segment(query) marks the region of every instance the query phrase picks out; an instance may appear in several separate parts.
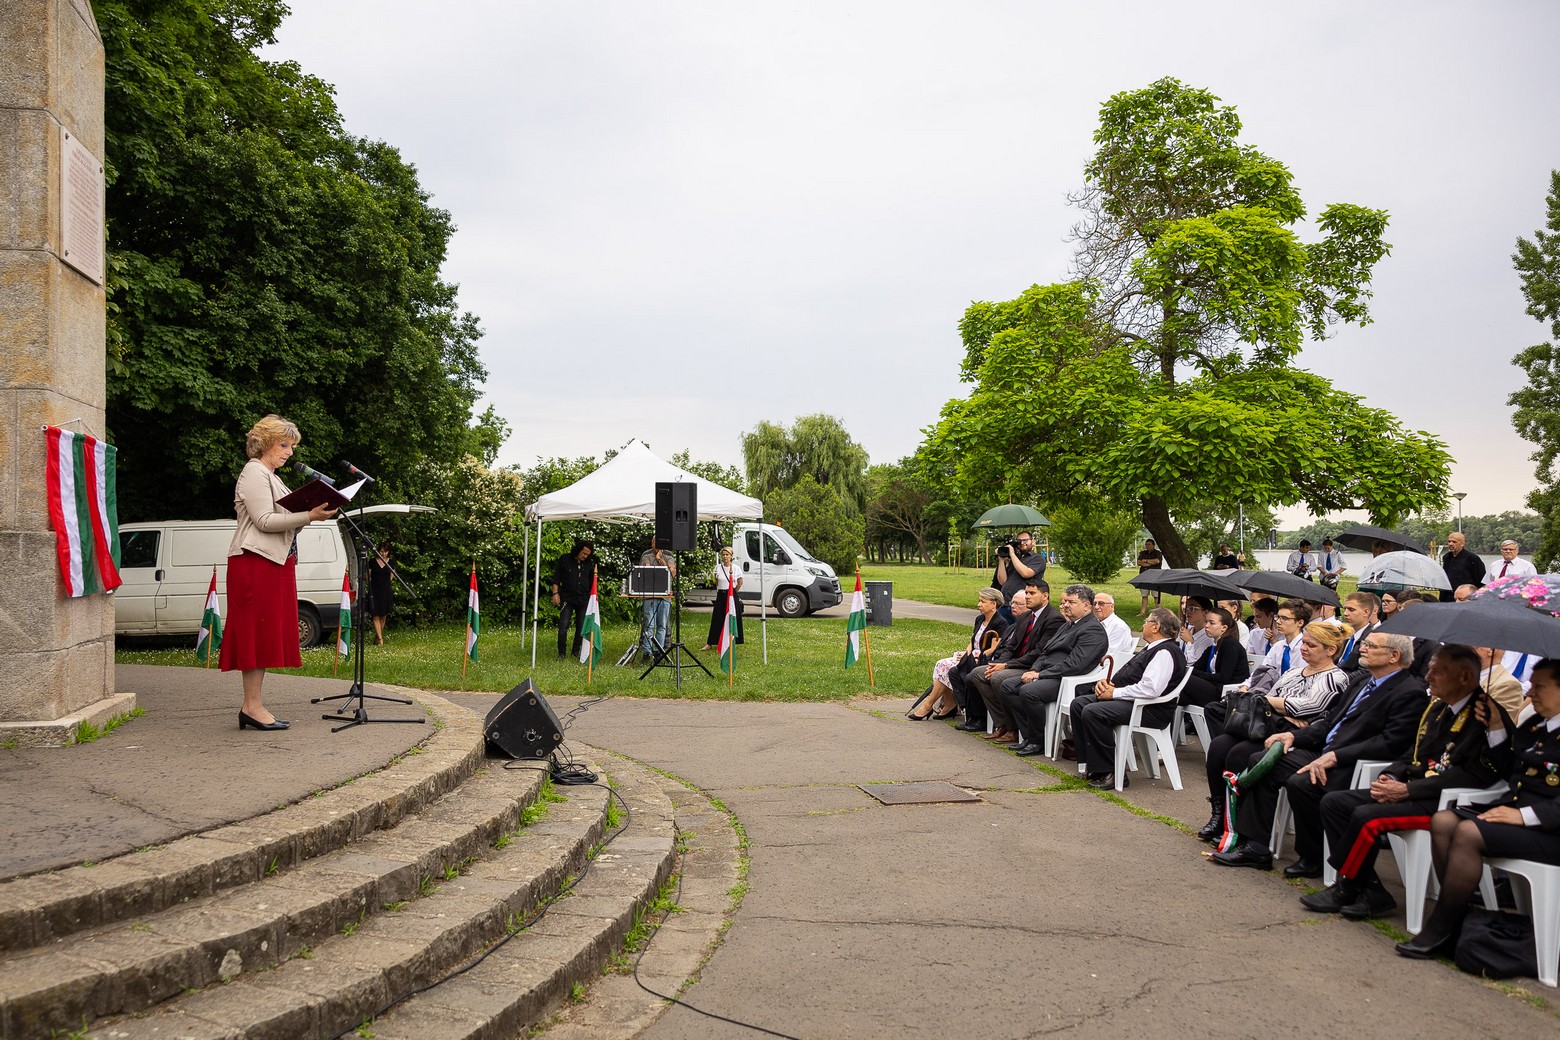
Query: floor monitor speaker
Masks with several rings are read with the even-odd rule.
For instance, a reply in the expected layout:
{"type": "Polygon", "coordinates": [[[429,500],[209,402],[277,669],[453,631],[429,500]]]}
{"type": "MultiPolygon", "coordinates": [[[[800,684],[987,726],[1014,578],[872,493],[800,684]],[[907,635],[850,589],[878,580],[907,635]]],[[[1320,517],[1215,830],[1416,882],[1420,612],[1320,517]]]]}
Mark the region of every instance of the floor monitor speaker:
{"type": "Polygon", "coordinates": [[[528,678],[503,696],[487,716],[485,727],[487,748],[490,754],[512,758],[545,759],[563,742],[562,727],[554,711],[528,678]]]}

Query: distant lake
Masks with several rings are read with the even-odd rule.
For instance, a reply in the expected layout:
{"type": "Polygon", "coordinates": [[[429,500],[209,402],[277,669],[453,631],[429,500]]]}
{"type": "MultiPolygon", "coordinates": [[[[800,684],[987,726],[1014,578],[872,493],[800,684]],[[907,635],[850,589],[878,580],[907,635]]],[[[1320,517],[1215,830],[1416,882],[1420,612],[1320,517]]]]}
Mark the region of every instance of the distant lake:
{"type": "MultiPolygon", "coordinates": [[[[1255,558],[1264,570],[1284,570],[1291,549],[1247,551],[1248,558],[1255,558]]],[[[1361,574],[1365,565],[1372,557],[1369,553],[1345,549],[1341,552],[1346,566],[1345,575],[1357,577],[1361,574]]],[[[1480,554],[1480,558],[1485,562],[1487,573],[1493,574],[1503,560],[1499,555],[1480,554]]],[[[1529,556],[1519,554],[1519,558],[1532,562],[1529,556]]],[[[1319,560],[1321,555],[1319,550],[1313,549],[1319,560]]]]}

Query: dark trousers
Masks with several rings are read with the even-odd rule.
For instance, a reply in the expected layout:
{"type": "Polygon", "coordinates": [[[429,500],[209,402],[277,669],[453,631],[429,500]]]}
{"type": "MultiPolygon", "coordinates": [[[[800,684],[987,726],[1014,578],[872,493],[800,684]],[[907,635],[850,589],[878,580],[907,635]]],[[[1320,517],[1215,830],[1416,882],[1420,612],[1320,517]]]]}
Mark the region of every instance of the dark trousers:
{"type": "MultiPolygon", "coordinates": [[[[1250,841],[1265,846],[1271,833],[1280,789],[1286,791],[1295,827],[1295,848],[1298,858],[1318,863],[1322,855],[1321,801],[1328,792],[1349,790],[1352,779],[1352,767],[1337,766],[1329,770],[1326,785],[1312,783],[1309,776],[1298,776],[1296,772],[1318,757],[1314,752],[1292,749],[1276,762],[1269,773],[1253,789],[1240,796],[1236,829],[1250,841]]],[[[1260,751],[1250,758],[1249,765],[1262,756],[1260,751]]]]}
{"type": "MultiPolygon", "coordinates": [[[[1134,703],[1129,699],[1099,699],[1093,692],[1075,696],[1070,711],[1073,739],[1080,764],[1089,776],[1113,772],[1115,767],[1116,727],[1128,724],[1134,703]]],[[[1176,704],[1166,703],[1147,708],[1143,714],[1142,725],[1150,727],[1168,726],[1174,716],[1176,704]]]]}
{"type": "Polygon", "coordinates": [[[1192,706],[1203,707],[1221,699],[1223,694],[1222,687],[1215,686],[1212,681],[1200,674],[1193,674],[1188,680],[1186,685],[1178,699],[1179,704],[1184,707],[1192,706]]]}
{"type": "Polygon", "coordinates": [[[1025,683],[1020,673],[1002,682],[1001,691],[1006,707],[1027,739],[1037,744],[1043,743],[1047,707],[1057,701],[1062,681],[1061,677],[1044,677],[1025,683]]]}
{"type": "Polygon", "coordinates": [[[1430,818],[1436,810],[1436,804],[1409,800],[1395,803],[1379,803],[1373,800],[1368,789],[1350,789],[1328,793],[1321,801],[1320,808],[1323,830],[1327,840],[1328,860],[1341,876],[1360,882],[1367,882],[1375,877],[1374,864],[1378,852],[1377,839],[1384,834],[1396,831],[1428,828],[1430,818]]]}
{"type": "Polygon", "coordinates": [[[977,665],[969,669],[962,667],[966,663],[962,661],[949,672],[949,687],[953,692],[956,702],[963,708],[966,725],[984,725],[986,721],[986,713],[984,703],[979,695],[969,684],[970,675],[975,669],[983,666],[977,665]]]}
{"type": "Polygon", "coordinates": [[[1223,804],[1225,789],[1223,774],[1226,770],[1238,774],[1245,769],[1254,756],[1260,757],[1264,750],[1262,742],[1244,740],[1222,732],[1212,738],[1206,755],[1205,764],[1210,797],[1218,804],[1223,804]]]}
{"type": "Polygon", "coordinates": [[[583,638],[582,628],[587,604],[585,602],[575,603],[561,599],[557,638],[557,649],[560,657],[564,655],[566,650],[567,632],[572,617],[574,632],[572,644],[572,653],[576,658],[579,654],[583,638]]]}
{"type": "Polygon", "coordinates": [[[973,695],[971,700],[981,702],[980,718],[983,720],[989,716],[994,724],[994,732],[1013,729],[1016,722],[1009,716],[997,685],[1006,677],[1021,675],[1019,671],[1004,669],[995,672],[991,680],[984,678],[984,666],[979,666],[966,677],[967,686],[973,695]]]}

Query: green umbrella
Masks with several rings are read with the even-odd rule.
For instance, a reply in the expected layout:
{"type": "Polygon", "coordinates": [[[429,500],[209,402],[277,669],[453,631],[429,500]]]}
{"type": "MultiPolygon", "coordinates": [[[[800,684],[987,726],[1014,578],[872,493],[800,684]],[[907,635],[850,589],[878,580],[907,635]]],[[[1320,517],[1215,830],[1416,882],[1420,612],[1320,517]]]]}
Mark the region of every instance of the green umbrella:
{"type": "Polygon", "coordinates": [[[1051,527],[1050,521],[1042,514],[1031,507],[1018,504],[1009,503],[988,509],[972,526],[970,530],[1022,527],[1051,527]]]}

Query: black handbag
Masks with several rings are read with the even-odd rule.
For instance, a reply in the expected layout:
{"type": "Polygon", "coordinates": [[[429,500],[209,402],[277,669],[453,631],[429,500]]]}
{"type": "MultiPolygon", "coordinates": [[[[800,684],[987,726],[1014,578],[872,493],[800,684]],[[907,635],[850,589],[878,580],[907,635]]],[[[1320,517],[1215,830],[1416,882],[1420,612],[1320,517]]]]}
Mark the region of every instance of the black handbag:
{"type": "Polygon", "coordinates": [[[1460,969],[1468,973],[1494,979],[1517,977],[1537,978],[1537,961],[1532,918],[1525,915],[1475,908],[1468,912],[1455,948],[1454,961],[1460,969]]]}
{"type": "Polygon", "coordinates": [[[1233,691],[1225,697],[1226,713],[1223,732],[1242,740],[1258,742],[1264,741],[1276,731],[1278,716],[1265,696],[1258,693],[1233,691]]]}

